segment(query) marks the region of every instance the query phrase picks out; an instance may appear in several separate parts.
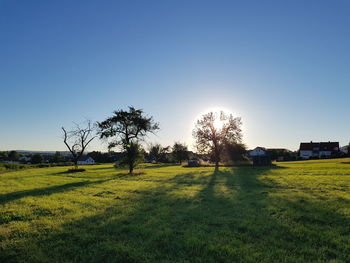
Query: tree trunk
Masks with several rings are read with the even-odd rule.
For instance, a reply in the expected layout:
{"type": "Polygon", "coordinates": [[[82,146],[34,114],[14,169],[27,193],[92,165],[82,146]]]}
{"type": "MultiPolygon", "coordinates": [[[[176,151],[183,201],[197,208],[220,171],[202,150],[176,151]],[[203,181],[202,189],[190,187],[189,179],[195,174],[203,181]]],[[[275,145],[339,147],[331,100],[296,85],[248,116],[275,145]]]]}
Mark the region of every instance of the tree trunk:
{"type": "Polygon", "coordinates": [[[129,166],[129,174],[133,174],[133,164],[130,163],[129,166]]]}
{"type": "Polygon", "coordinates": [[[215,164],[215,168],[218,169],[219,167],[219,161],[216,161],[215,164]]]}
{"type": "Polygon", "coordinates": [[[219,145],[217,141],[214,141],[214,151],[215,157],[214,155],[215,161],[215,170],[217,170],[219,166],[220,158],[220,152],[219,145]]]}
{"type": "Polygon", "coordinates": [[[74,164],[75,170],[79,169],[78,168],[78,161],[76,160],[75,159],[74,164]]]}

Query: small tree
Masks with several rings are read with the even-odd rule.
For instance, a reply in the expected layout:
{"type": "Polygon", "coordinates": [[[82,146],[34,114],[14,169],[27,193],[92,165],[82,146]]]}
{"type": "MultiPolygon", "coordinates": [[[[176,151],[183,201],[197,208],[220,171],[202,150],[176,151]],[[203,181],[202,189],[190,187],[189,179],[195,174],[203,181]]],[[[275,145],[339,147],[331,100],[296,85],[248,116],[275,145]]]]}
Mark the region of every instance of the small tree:
{"type": "Polygon", "coordinates": [[[129,173],[132,174],[135,167],[139,164],[143,162],[144,162],[145,152],[141,146],[138,142],[131,142],[129,146],[129,147],[126,148],[126,150],[124,158],[122,158],[119,164],[122,165],[127,166],[129,170],[129,173]]]}
{"type": "Polygon", "coordinates": [[[143,111],[140,109],[136,109],[133,107],[129,107],[128,111],[122,110],[114,111],[112,116],[99,123],[98,122],[100,138],[112,139],[109,143],[108,148],[120,147],[124,152],[124,156],[122,163],[127,165],[129,169],[129,173],[132,174],[134,169],[138,163],[141,149],[139,143],[149,133],[153,133],[159,129],[159,124],[154,122],[153,118],[145,116],[143,111]]]}
{"type": "Polygon", "coordinates": [[[0,160],[7,160],[8,158],[8,153],[6,152],[0,152],[0,160]]]}
{"type": "Polygon", "coordinates": [[[56,151],[52,159],[52,162],[57,163],[61,162],[63,161],[63,157],[60,152],[56,151]]]}
{"type": "Polygon", "coordinates": [[[43,158],[42,157],[40,154],[36,154],[32,155],[31,159],[31,163],[35,164],[39,164],[43,162],[43,158]]]}
{"type": "Polygon", "coordinates": [[[172,153],[173,159],[177,162],[181,164],[182,162],[183,161],[189,158],[189,153],[186,145],[184,144],[178,143],[180,142],[175,142],[172,148],[172,153]]]}
{"type": "Polygon", "coordinates": [[[193,136],[195,139],[197,150],[202,153],[210,154],[211,158],[215,163],[216,168],[218,168],[220,163],[222,154],[225,148],[225,144],[241,143],[242,139],[241,122],[241,118],[238,117],[234,118],[232,114],[227,114],[222,111],[220,113],[216,112],[210,112],[203,115],[201,119],[197,120],[195,128],[193,131],[193,136]]]}
{"type": "Polygon", "coordinates": [[[156,162],[166,162],[168,161],[166,157],[166,156],[169,151],[170,146],[164,147],[160,144],[155,144],[150,146],[149,155],[150,158],[156,162]]]}
{"type": "Polygon", "coordinates": [[[245,156],[247,150],[245,145],[241,143],[226,143],[225,146],[224,154],[226,159],[231,162],[242,161],[246,159],[245,156]]]}
{"type": "Polygon", "coordinates": [[[86,155],[94,159],[95,161],[95,162],[99,163],[103,163],[105,162],[104,158],[104,154],[99,151],[94,151],[90,152],[86,155]]]}
{"type": "Polygon", "coordinates": [[[18,152],[14,151],[10,151],[9,153],[8,151],[8,160],[11,161],[18,161],[18,160],[21,156],[18,152]]]}
{"type": "Polygon", "coordinates": [[[81,125],[75,124],[75,126],[72,130],[68,131],[63,127],[62,126],[63,134],[63,139],[64,143],[67,147],[71,154],[74,163],[75,169],[78,169],[78,161],[83,155],[83,154],[87,147],[90,143],[96,136],[94,134],[94,129],[92,123],[88,120],[84,126],[84,127],[79,126],[81,125]]]}

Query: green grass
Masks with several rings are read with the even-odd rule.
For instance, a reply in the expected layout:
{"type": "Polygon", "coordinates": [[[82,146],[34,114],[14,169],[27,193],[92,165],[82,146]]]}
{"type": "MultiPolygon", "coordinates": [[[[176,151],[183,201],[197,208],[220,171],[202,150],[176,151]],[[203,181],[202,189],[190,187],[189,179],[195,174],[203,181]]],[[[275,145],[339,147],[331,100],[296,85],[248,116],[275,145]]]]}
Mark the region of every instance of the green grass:
{"type": "Polygon", "coordinates": [[[350,159],[280,163],[273,167],[252,167],[222,168],[216,172],[211,168],[184,168],[177,166],[147,166],[142,169],[146,173],[138,176],[124,176],[125,171],[117,170],[110,165],[86,166],[87,172],[74,174],[64,173],[68,167],[32,169],[0,174],[0,262],[283,262],[350,262],[350,164],[343,163],[350,159]]]}

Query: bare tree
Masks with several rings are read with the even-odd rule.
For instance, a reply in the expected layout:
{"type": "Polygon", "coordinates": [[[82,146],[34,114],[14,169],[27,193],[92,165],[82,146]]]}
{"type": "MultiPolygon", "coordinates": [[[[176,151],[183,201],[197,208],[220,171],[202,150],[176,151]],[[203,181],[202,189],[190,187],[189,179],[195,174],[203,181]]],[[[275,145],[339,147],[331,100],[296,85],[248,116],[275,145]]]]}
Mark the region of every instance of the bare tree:
{"type": "Polygon", "coordinates": [[[63,134],[63,140],[65,145],[66,145],[72,156],[75,168],[76,169],[78,169],[78,160],[82,157],[84,152],[91,141],[96,137],[94,134],[94,128],[92,123],[89,119],[84,126],[85,127],[82,127],[78,124],[75,123],[75,127],[72,130],[68,131],[63,127],[62,126],[63,134]]]}

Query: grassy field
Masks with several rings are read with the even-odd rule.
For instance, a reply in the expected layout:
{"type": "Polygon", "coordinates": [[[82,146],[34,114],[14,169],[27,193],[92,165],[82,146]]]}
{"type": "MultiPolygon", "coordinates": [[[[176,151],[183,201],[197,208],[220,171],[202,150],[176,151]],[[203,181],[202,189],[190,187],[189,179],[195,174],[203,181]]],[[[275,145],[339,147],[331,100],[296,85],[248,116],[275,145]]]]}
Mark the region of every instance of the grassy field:
{"type": "Polygon", "coordinates": [[[87,172],[76,174],[65,173],[66,167],[31,169],[0,174],[0,262],[283,262],[350,262],[350,168],[349,159],[280,163],[275,166],[255,168],[251,167],[221,168],[219,172],[211,168],[184,168],[177,166],[145,166],[142,170],[146,173],[138,176],[126,176],[125,171],[117,170],[110,165],[87,167],[87,172]]]}

